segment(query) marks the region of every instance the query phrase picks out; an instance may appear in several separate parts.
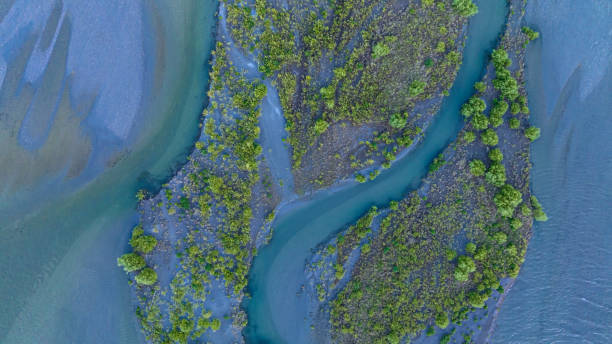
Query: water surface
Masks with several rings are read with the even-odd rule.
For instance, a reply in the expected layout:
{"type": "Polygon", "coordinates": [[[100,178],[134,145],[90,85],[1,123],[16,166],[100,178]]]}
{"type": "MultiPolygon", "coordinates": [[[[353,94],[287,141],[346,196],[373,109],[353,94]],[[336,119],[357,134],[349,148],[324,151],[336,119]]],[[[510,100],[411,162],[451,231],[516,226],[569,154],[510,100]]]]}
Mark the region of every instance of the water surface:
{"type": "Polygon", "coordinates": [[[0,167],[0,343],[136,343],[141,341],[125,273],[116,267],[116,257],[126,251],[130,229],[137,221],[135,191],[144,186],[154,187],[171,175],[173,169],[184,160],[199,132],[198,118],[204,106],[216,2],[196,0],[140,1],[46,1],[11,0],[0,2],[0,167]]]}
{"type": "Polygon", "coordinates": [[[532,145],[532,178],[533,190],[544,206],[549,218],[548,222],[536,224],[525,262],[513,288],[500,312],[492,343],[612,343],[612,193],[612,75],[612,2],[605,0],[575,1],[549,1],[529,0],[525,22],[541,32],[541,38],[530,45],[527,51],[527,86],[533,123],[542,128],[542,137],[532,145]]]}

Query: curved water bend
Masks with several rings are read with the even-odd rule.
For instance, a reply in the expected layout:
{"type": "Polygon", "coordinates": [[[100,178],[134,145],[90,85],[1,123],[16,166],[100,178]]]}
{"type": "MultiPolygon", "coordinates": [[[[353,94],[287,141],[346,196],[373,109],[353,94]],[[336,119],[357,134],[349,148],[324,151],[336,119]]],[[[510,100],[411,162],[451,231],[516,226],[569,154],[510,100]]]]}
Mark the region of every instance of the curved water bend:
{"type": "Polygon", "coordinates": [[[431,126],[427,129],[424,141],[406,157],[396,163],[372,182],[361,184],[333,193],[322,193],[307,203],[283,213],[274,223],[275,233],[273,239],[268,246],[262,248],[251,270],[249,287],[252,298],[248,304],[249,324],[244,332],[248,343],[308,343],[310,330],[304,320],[307,315],[306,296],[296,295],[305,281],[303,267],[313,248],[348,223],[353,222],[373,205],[383,205],[394,199],[399,199],[409,190],[418,186],[432,159],[455,138],[462,125],[459,113],[460,106],[473,94],[473,84],[480,79],[489,55],[504,27],[506,12],[506,2],[502,0],[490,1],[477,1],[480,12],[469,21],[468,38],[463,57],[463,63],[448,97],[444,101],[441,109],[431,126]]]}

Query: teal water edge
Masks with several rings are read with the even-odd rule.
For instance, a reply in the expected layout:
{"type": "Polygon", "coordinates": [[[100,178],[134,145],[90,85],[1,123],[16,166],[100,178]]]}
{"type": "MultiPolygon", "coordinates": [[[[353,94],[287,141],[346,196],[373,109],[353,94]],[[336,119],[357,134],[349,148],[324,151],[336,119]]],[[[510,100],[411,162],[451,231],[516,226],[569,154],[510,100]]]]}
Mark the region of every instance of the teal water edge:
{"type": "Polygon", "coordinates": [[[505,0],[492,1],[478,1],[479,13],[470,20],[462,65],[454,84],[432,124],[426,131],[424,141],[405,157],[398,161],[373,181],[348,187],[335,192],[323,192],[316,195],[310,200],[282,211],[273,225],[274,235],[270,243],[261,249],[250,272],[249,293],[253,296],[247,305],[249,324],[245,331],[247,343],[309,343],[310,328],[305,321],[307,314],[306,296],[300,294],[301,286],[305,283],[304,264],[312,249],[345,225],[354,221],[373,205],[381,206],[405,194],[418,186],[432,159],[455,138],[462,125],[459,112],[460,106],[473,94],[473,84],[481,78],[489,55],[503,30],[507,10],[505,0]]]}
{"type": "Polygon", "coordinates": [[[208,63],[212,46],[217,2],[211,0],[121,1],[48,1],[8,0],[0,3],[0,343],[135,343],[143,341],[138,328],[125,273],[116,267],[116,257],[126,251],[130,229],[137,221],[135,192],[142,187],[153,189],[173,174],[173,170],[183,163],[199,133],[199,117],[205,105],[208,80],[208,63]]]}
{"type": "Polygon", "coordinates": [[[581,1],[554,1],[530,0],[527,7],[526,23],[540,32],[540,39],[528,47],[527,54],[527,86],[532,114],[532,122],[542,130],[542,138],[531,146],[534,166],[532,177],[534,191],[546,209],[550,221],[536,224],[525,262],[513,288],[500,312],[492,343],[612,343],[612,162],[612,2],[605,0],[581,1]]]}

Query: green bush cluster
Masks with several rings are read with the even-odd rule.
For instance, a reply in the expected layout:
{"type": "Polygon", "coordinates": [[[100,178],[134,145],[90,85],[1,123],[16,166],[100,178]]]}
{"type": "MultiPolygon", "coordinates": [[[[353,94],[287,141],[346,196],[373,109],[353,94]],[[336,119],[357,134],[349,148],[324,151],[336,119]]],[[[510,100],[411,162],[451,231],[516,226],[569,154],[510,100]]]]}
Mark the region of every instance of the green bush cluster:
{"type": "Polygon", "coordinates": [[[472,16],[478,13],[478,7],[471,1],[473,0],[453,0],[452,6],[455,11],[461,15],[461,16],[468,17],[472,16]]]}
{"type": "Polygon", "coordinates": [[[461,113],[464,117],[468,118],[472,116],[472,115],[479,114],[485,111],[486,107],[486,104],[484,100],[476,96],[472,96],[462,107],[461,109],[461,113]]]}
{"type": "MultiPolygon", "coordinates": [[[[145,259],[137,253],[132,252],[123,255],[117,259],[117,265],[123,268],[126,273],[142,270],[135,276],[136,283],[143,285],[153,285],[157,280],[157,275],[154,270],[146,266],[145,259]]],[[[145,235],[141,225],[140,224],[133,228],[131,237],[130,244],[134,250],[146,254],[152,251],[157,244],[157,240],[153,236],[145,235]]]]}
{"type": "Polygon", "coordinates": [[[498,212],[501,216],[508,217],[512,217],[515,209],[522,201],[522,196],[521,192],[517,190],[513,187],[505,183],[494,197],[494,201],[497,207],[498,212]]]}

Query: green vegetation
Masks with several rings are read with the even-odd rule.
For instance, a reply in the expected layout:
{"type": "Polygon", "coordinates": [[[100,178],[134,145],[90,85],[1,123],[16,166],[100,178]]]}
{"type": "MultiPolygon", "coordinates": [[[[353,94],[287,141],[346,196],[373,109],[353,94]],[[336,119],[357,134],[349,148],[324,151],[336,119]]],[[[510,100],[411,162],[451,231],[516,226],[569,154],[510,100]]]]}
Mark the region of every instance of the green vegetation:
{"type": "Polygon", "coordinates": [[[486,170],[486,165],[480,160],[477,159],[470,161],[469,166],[471,174],[475,176],[482,176],[484,175],[486,170]]]}
{"type": "Polygon", "coordinates": [[[290,0],[283,4],[264,0],[251,1],[227,1],[227,20],[232,38],[245,53],[253,54],[261,60],[260,69],[278,90],[292,152],[292,164],[298,189],[320,188],[384,160],[388,166],[388,154],[398,155],[401,147],[409,146],[421,131],[415,124],[425,116],[428,122],[434,113],[416,114],[411,111],[417,103],[445,92],[451,85],[461,61],[461,47],[460,35],[469,15],[478,10],[471,2],[459,2],[453,7],[434,1],[378,3],[353,0],[338,2],[307,2],[290,0]],[[317,161],[321,166],[314,171],[302,166],[302,161],[317,161]],[[358,130],[367,126],[378,128],[370,135],[358,130]]]}
{"type": "Polygon", "coordinates": [[[496,128],[503,124],[503,117],[506,112],[507,112],[508,108],[509,107],[507,102],[506,102],[502,99],[496,99],[491,110],[490,115],[490,121],[492,126],[496,128]]]}
{"type": "Polygon", "coordinates": [[[133,248],[134,250],[145,254],[150,252],[154,249],[157,244],[157,241],[155,237],[148,235],[144,235],[143,229],[138,225],[132,232],[132,236],[129,243],[133,248]]]}
{"type": "Polygon", "coordinates": [[[457,262],[457,266],[454,273],[454,276],[457,281],[464,282],[469,279],[469,274],[476,270],[476,266],[474,262],[470,257],[464,256],[459,256],[457,262]]]}
{"type": "Polygon", "coordinates": [[[410,84],[409,91],[409,96],[414,97],[415,97],[421,94],[425,91],[426,83],[422,81],[414,81],[410,84]]]}
{"type": "Polygon", "coordinates": [[[470,131],[465,131],[467,132],[464,132],[463,138],[466,143],[470,143],[474,141],[476,137],[475,133],[470,131]]]}
{"type": "Polygon", "coordinates": [[[497,162],[493,162],[487,171],[485,175],[486,181],[493,185],[497,187],[501,187],[505,184],[506,180],[506,172],[505,168],[503,164],[497,162]]]}
{"type": "Polygon", "coordinates": [[[406,126],[406,121],[407,123],[406,117],[405,115],[398,113],[394,113],[389,120],[389,122],[390,126],[397,129],[401,129],[406,126]]]}
{"type": "Polygon", "coordinates": [[[117,262],[118,266],[123,267],[124,271],[131,272],[139,270],[145,267],[146,265],[144,258],[136,253],[127,253],[118,258],[117,257],[117,262]]]}
{"type": "Polygon", "coordinates": [[[483,82],[476,82],[474,86],[474,87],[477,91],[482,93],[486,91],[486,84],[483,82]]]}
{"type": "Polygon", "coordinates": [[[473,0],[453,0],[452,7],[461,15],[465,17],[469,17],[474,15],[478,13],[478,7],[471,1],[473,0]]]}
{"type": "Polygon", "coordinates": [[[473,115],[479,114],[485,111],[486,107],[486,104],[483,99],[480,98],[476,96],[472,96],[467,102],[467,103],[463,105],[461,109],[461,113],[464,117],[468,118],[472,116],[473,115]]]}
{"type": "MultiPolygon", "coordinates": [[[[508,68],[512,63],[504,49],[496,49],[492,55],[495,78],[488,74],[475,88],[481,95],[471,97],[462,107],[461,113],[470,122],[459,136],[461,144],[452,145],[430,165],[430,172],[421,188],[379,214],[379,230],[366,236],[367,250],[356,251],[357,244],[350,245],[359,255],[347,284],[329,301],[333,341],[341,343],[395,343],[424,331],[428,335],[434,332],[433,324],[445,329],[452,322],[460,324],[471,310],[485,307],[485,303],[496,291],[501,293],[500,278],[517,276],[525,253],[533,219],[540,204],[531,200],[531,207],[522,200],[531,198],[529,187],[529,142],[521,139],[522,131],[510,130],[502,125],[510,104],[518,104],[521,111],[527,106],[524,91],[508,68]],[[489,116],[485,115],[486,105],[490,100],[492,104],[489,116]],[[477,141],[475,131],[481,131],[477,141]],[[443,160],[445,167],[440,169],[443,160]]],[[[506,35],[500,45],[509,51],[519,51],[522,43],[506,35]]],[[[346,274],[345,260],[337,260],[334,271],[346,274]]],[[[527,122],[511,116],[508,125],[519,127],[527,122]]],[[[441,343],[450,343],[454,330],[442,336],[441,343]]],[[[343,234],[337,237],[339,243],[347,239],[343,234]]],[[[471,342],[471,334],[464,334],[464,340],[471,342]]],[[[522,71],[514,73],[520,78],[522,71]]]]}
{"type": "Polygon", "coordinates": [[[527,138],[531,141],[534,141],[540,137],[540,129],[536,127],[532,126],[528,128],[526,128],[524,133],[527,138]]]}
{"type": "Polygon", "coordinates": [[[544,222],[548,220],[548,218],[541,205],[535,196],[532,195],[530,198],[531,206],[533,207],[533,211],[534,219],[538,221],[544,222]]]}
{"type": "Polygon", "coordinates": [[[140,272],[136,275],[135,279],[138,284],[146,285],[149,286],[153,284],[157,281],[157,274],[153,269],[146,267],[148,268],[145,268],[140,272]]]}
{"type": "Polygon", "coordinates": [[[511,118],[509,121],[509,127],[512,129],[518,129],[520,126],[520,121],[516,118],[511,118]]]}
{"type": "Polygon", "coordinates": [[[471,122],[474,129],[479,130],[483,130],[489,127],[489,120],[487,116],[483,114],[479,113],[473,116],[471,122]]]}
{"type": "Polygon", "coordinates": [[[484,144],[488,146],[494,146],[498,144],[498,138],[497,134],[494,130],[490,129],[486,129],[481,135],[481,139],[484,144]]]}
{"type": "Polygon", "coordinates": [[[533,30],[530,28],[525,26],[525,27],[522,28],[522,32],[526,35],[529,41],[532,41],[537,39],[538,37],[539,39],[539,34],[538,32],[533,30]]]}
{"type": "Polygon", "coordinates": [[[490,150],[488,154],[488,156],[491,161],[500,163],[503,159],[503,155],[500,149],[499,148],[495,148],[491,150],[490,150]]]}
{"type": "Polygon", "coordinates": [[[494,198],[494,201],[497,207],[498,211],[501,216],[508,217],[512,217],[514,210],[522,201],[522,193],[511,186],[512,185],[504,184],[494,198]]]}

